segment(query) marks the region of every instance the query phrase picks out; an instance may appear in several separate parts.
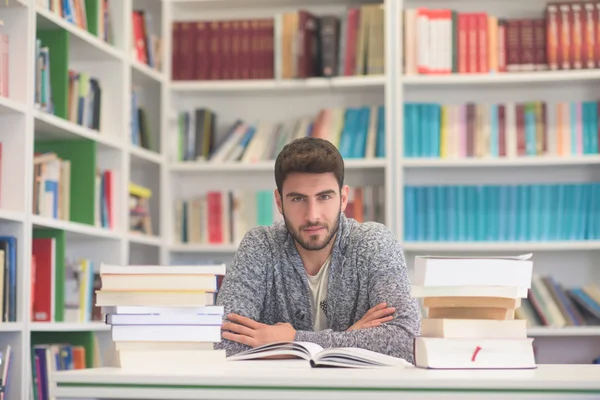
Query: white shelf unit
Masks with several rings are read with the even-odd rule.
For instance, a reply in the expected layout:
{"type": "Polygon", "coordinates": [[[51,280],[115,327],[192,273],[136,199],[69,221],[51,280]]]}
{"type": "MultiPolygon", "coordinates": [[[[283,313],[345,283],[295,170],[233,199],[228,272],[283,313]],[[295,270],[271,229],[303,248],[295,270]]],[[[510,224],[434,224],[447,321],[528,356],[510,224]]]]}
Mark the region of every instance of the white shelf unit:
{"type": "MultiPolygon", "coordinates": [[[[181,107],[213,107],[226,119],[241,117],[257,119],[275,116],[284,118],[297,112],[313,112],[321,107],[333,107],[354,102],[384,101],[386,108],[386,159],[372,162],[352,161],[347,163],[348,176],[359,173],[366,179],[377,179],[386,185],[386,222],[402,243],[410,271],[415,256],[425,254],[509,254],[533,252],[536,272],[553,276],[568,287],[582,284],[587,281],[600,282],[599,241],[519,242],[404,242],[403,217],[404,199],[403,187],[407,184],[455,184],[541,182],[583,182],[600,179],[600,155],[590,155],[559,158],[550,156],[470,159],[419,159],[403,157],[403,103],[408,102],[502,102],[522,100],[591,100],[597,98],[600,70],[541,71],[529,72],[426,76],[418,75],[403,75],[403,8],[450,8],[460,11],[484,11],[501,18],[542,17],[546,2],[539,0],[524,2],[515,1],[425,0],[384,1],[386,13],[386,73],[380,77],[356,77],[310,78],[302,80],[194,81],[172,81],[169,67],[166,74],[170,81],[169,102],[163,112],[169,114],[181,107]]],[[[177,163],[170,162],[164,201],[169,212],[165,215],[169,263],[198,262],[202,260],[231,261],[237,245],[182,244],[174,242],[173,195],[189,196],[211,187],[254,186],[274,187],[272,163],[243,164],[177,163]]],[[[166,26],[177,20],[201,20],[270,16],[283,10],[307,9],[316,13],[336,12],[361,3],[349,0],[312,1],[300,2],[293,0],[171,0],[166,26]]],[[[535,327],[528,332],[536,339],[541,362],[589,362],[600,353],[600,333],[596,327],[570,327],[562,329],[535,327]],[[568,358],[557,351],[563,343],[572,350],[568,358]]],[[[172,42],[166,41],[166,49],[170,52],[172,42]]]]}
{"type": "Polygon", "coordinates": [[[102,262],[124,264],[159,263],[165,247],[162,240],[160,188],[166,165],[160,141],[161,108],[166,86],[166,75],[134,61],[130,52],[131,28],[131,9],[146,9],[155,14],[155,25],[160,29],[164,5],[162,1],[110,0],[115,43],[109,44],[39,5],[35,0],[10,0],[0,2],[0,32],[9,34],[9,97],[0,97],[0,140],[2,147],[0,206],[0,233],[17,238],[16,322],[0,322],[0,347],[10,344],[13,349],[6,400],[20,400],[30,398],[32,389],[31,352],[32,336],[47,333],[59,336],[70,332],[91,332],[98,337],[100,343],[106,344],[110,334],[107,326],[101,322],[72,323],[66,322],[33,322],[30,308],[32,235],[35,228],[51,228],[65,231],[65,256],[69,258],[86,258],[98,265],[102,262]],[[34,141],[63,139],[95,142],[97,167],[112,169],[115,177],[113,210],[116,214],[116,228],[109,230],[87,224],[55,219],[32,214],[34,141]],[[68,67],[85,71],[98,78],[103,88],[101,128],[99,132],[39,110],[34,104],[34,69],[36,32],[40,29],[64,31],[69,37],[68,67]],[[153,188],[152,207],[155,236],[148,237],[129,233],[128,186],[129,179],[140,179],[140,184],[153,188]],[[130,122],[131,99],[130,92],[132,85],[139,85],[146,106],[153,116],[154,133],[160,153],[155,153],[131,145],[130,122]]]}

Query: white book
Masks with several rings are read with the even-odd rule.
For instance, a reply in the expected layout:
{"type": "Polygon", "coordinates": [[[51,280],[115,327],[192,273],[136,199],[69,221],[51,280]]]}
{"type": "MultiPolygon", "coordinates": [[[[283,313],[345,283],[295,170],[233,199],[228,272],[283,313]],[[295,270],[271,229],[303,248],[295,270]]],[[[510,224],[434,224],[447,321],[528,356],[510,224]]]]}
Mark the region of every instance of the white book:
{"type": "Polygon", "coordinates": [[[179,307],[175,306],[168,306],[164,307],[160,306],[140,306],[103,306],[101,310],[103,314],[114,314],[137,315],[224,315],[224,306],[208,305],[210,306],[183,306],[179,307]]]}
{"type": "Polygon", "coordinates": [[[415,366],[420,368],[439,369],[522,369],[537,368],[532,344],[533,338],[510,339],[476,338],[441,338],[417,337],[414,344],[415,366]]]}
{"type": "Polygon", "coordinates": [[[204,326],[186,325],[169,325],[165,326],[143,325],[116,325],[111,327],[113,341],[117,342],[124,341],[128,342],[133,341],[147,341],[160,342],[164,341],[171,342],[211,342],[215,343],[221,341],[221,325],[204,326]]]}
{"type": "Polygon", "coordinates": [[[102,263],[100,269],[100,275],[111,274],[117,274],[132,275],[136,274],[155,275],[165,275],[163,274],[174,275],[225,275],[226,268],[226,264],[208,265],[182,265],[178,266],[144,265],[129,265],[123,266],[106,264],[102,263]]]}
{"type": "Polygon", "coordinates": [[[218,325],[222,324],[222,315],[212,314],[200,314],[192,315],[181,313],[179,314],[132,314],[110,314],[106,316],[106,323],[114,326],[115,325],[218,325]]]}
{"type": "Polygon", "coordinates": [[[490,297],[513,298],[527,298],[528,292],[528,288],[524,287],[498,286],[431,286],[413,285],[411,288],[411,296],[415,298],[436,297],[452,297],[456,296],[465,297],[490,297]]]}
{"type": "Polygon", "coordinates": [[[531,288],[531,284],[533,268],[533,262],[529,260],[531,254],[513,257],[451,257],[415,256],[415,272],[414,285],[421,286],[506,286],[531,288]]]}
{"type": "Polygon", "coordinates": [[[319,367],[323,366],[336,367],[361,368],[394,367],[412,367],[412,364],[403,359],[390,356],[365,349],[359,348],[324,348],[316,344],[308,342],[277,342],[250,349],[232,356],[228,357],[228,361],[236,361],[262,359],[267,357],[288,358],[299,358],[308,361],[312,367],[319,367]]]}

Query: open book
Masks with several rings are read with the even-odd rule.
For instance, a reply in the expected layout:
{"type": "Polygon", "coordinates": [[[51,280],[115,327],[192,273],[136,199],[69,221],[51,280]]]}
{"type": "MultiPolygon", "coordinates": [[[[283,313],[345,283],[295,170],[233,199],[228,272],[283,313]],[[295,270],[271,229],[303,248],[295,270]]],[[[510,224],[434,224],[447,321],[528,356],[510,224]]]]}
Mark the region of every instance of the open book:
{"type": "Polygon", "coordinates": [[[228,357],[227,360],[231,361],[263,359],[269,357],[285,356],[299,358],[309,361],[312,367],[338,367],[361,368],[390,367],[401,367],[412,366],[412,364],[403,359],[390,356],[361,348],[330,348],[324,349],[319,345],[309,342],[276,342],[251,349],[228,357]]]}

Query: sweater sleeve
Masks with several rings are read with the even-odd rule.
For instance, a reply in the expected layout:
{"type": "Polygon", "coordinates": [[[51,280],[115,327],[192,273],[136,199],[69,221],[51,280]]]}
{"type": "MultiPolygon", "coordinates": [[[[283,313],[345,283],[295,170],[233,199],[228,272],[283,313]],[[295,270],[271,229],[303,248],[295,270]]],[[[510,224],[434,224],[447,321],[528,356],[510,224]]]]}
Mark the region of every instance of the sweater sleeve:
{"type": "MultiPolygon", "coordinates": [[[[263,312],[266,286],[266,260],[270,253],[265,236],[258,227],[247,232],[240,243],[234,258],[227,270],[218,293],[216,304],[224,307],[224,321],[228,321],[226,317],[230,312],[259,321],[263,312]]],[[[247,350],[250,346],[222,338],[220,342],[215,344],[215,349],[225,349],[228,356],[247,350]]]]}
{"type": "Polygon", "coordinates": [[[413,349],[414,338],[420,333],[420,314],[417,301],[411,295],[411,285],[407,274],[404,256],[400,245],[389,231],[376,230],[366,236],[357,255],[363,259],[366,264],[364,270],[368,275],[369,309],[382,302],[396,308],[394,319],[377,327],[341,332],[334,331],[330,329],[317,332],[307,331],[298,331],[294,340],[312,342],[320,345],[325,348],[332,347],[358,347],[401,358],[414,364],[413,349]]]}

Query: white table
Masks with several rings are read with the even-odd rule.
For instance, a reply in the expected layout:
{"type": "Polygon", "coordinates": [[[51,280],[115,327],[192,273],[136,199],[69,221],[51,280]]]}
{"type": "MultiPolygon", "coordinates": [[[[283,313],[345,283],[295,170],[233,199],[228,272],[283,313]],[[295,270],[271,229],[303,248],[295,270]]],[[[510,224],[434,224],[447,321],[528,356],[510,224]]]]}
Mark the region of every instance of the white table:
{"type": "Polygon", "coordinates": [[[527,370],[429,370],[413,368],[349,369],[323,368],[311,369],[306,362],[295,360],[238,361],[192,373],[161,371],[158,359],[154,372],[134,372],[111,368],[104,368],[58,372],[53,375],[55,399],[233,399],[307,400],[400,399],[524,399],[548,400],[565,399],[600,399],[600,365],[539,365],[537,369],[527,370]]]}

